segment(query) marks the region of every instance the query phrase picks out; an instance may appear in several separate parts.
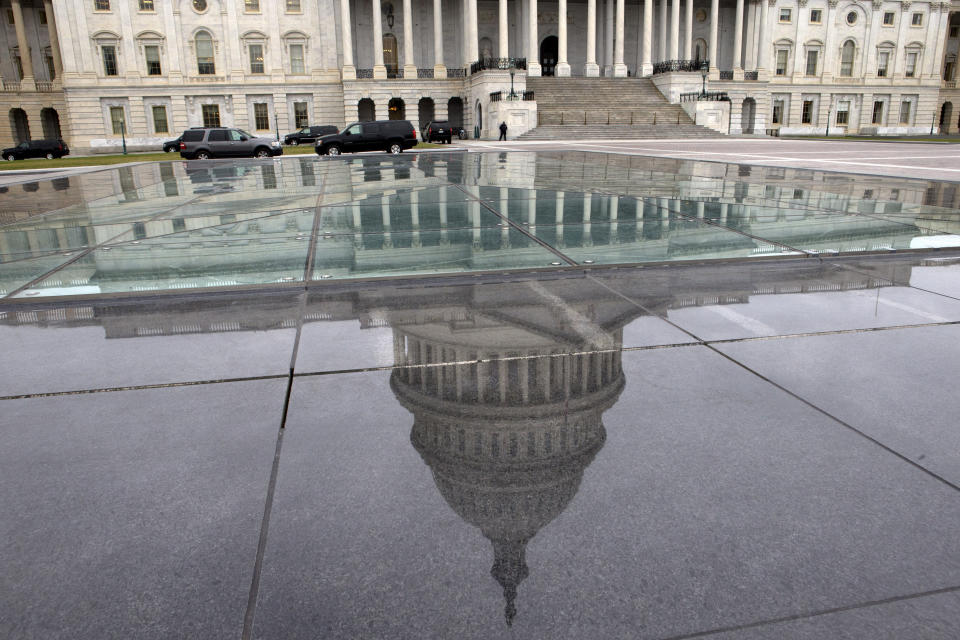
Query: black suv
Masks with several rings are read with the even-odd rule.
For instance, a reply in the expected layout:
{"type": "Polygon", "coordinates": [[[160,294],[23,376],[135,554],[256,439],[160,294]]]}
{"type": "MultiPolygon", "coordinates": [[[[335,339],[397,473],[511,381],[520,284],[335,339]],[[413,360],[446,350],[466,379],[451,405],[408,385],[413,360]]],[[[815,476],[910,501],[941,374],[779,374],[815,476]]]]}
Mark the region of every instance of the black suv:
{"type": "Polygon", "coordinates": [[[322,126],[307,126],[295,132],[285,135],[283,143],[286,145],[295,145],[313,143],[321,136],[338,133],[338,127],[327,125],[322,126]]]}
{"type": "Polygon", "coordinates": [[[342,153],[381,150],[396,154],[417,145],[417,133],[411,122],[406,120],[387,120],[354,123],[349,125],[339,133],[323,136],[318,139],[315,148],[317,155],[338,155],[342,153]]]}
{"type": "Polygon", "coordinates": [[[33,140],[22,142],[15,147],[3,149],[0,155],[4,160],[11,161],[20,159],[35,158],[40,158],[44,157],[48,159],[59,158],[69,154],[69,149],[66,143],[61,139],[44,139],[40,140],[33,140]]]}
{"type": "Polygon", "coordinates": [[[452,141],[453,131],[448,121],[433,121],[424,126],[423,135],[424,142],[433,142],[436,140],[450,144],[452,141]]]}
{"type": "Polygon", "coordinates": [[[279,141],[268,137],[256,137],[240,129],[217,127],[212,128],[189,129],[181,134],[180,151],[181,157],[188,159],[207,159],[215,157],[252,157],[263,158],[282,155],[283,151],[279,141]]]}

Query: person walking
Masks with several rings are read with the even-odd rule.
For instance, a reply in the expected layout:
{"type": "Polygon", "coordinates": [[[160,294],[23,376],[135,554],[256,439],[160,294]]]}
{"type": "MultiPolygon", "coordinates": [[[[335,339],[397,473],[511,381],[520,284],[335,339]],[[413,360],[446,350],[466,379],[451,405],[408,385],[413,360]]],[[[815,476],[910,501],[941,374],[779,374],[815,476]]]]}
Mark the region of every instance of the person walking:
{"type": "Polygon", "coordinates": [[[500,136],[498,141],[506,141],[506,136],[508,128],[504,120],[499,126],[500,136]]]}

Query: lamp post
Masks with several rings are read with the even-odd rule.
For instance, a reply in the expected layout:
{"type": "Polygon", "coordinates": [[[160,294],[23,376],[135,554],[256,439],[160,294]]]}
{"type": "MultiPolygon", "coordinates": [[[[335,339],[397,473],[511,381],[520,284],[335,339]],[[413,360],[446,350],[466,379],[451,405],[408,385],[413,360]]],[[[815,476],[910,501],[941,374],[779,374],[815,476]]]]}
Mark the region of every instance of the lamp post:
{"type": "Polygon", "coordinates": [[[515,97],[514,86],[514,78],[516,70],[515,66],[512,63],[509,69],[509,71],[511,82],[510,99],[513,99],[515,97]]]}
{"type": "Polygon", "coordinates": [[[706,95],[705,83],[708,75],[708,71],[707,68],[703,67],[701,68],[702,82],[702,86],[701,97],[706,95]]]}
{"type": "Polygon", "coordinates": [[[127,155],[127,148],[125,138],[125,121],[121,120],[120,124],[121,126],[122,147],[122,151],[123,155],[127,155]]]}

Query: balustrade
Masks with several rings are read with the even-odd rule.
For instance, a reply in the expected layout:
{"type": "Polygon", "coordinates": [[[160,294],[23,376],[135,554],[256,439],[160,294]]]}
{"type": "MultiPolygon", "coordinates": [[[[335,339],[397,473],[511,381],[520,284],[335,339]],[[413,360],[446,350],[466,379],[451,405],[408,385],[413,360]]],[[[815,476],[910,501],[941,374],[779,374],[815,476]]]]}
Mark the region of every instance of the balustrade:
{"type": "Polygon", "coordinates": [[[486,70],[508,70],[512,67],[519,70],[527,70],[527,58],[498,58],[486,57],[474,62],[470,65],[470,75],[486,70]]]}
{"type": "Polygon", "coordinates": [[[704,71],[709,68],[709,60],[668,60],[653,64],[653,74],[673,72],[695,72],[704,71]]]}

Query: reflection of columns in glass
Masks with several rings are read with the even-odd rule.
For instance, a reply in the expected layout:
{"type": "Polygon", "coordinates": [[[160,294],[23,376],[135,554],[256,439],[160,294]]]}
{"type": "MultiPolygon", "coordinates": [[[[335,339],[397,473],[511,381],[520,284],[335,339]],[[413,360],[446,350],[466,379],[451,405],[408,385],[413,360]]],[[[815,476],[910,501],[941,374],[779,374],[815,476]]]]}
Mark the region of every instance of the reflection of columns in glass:
{"type": "Polygon", "coordinates": [[[670,40],[670,48],[669,53],[671,61],[679,59],[679,18],[680,0],[672,0],[671,11],[670,40]]]}
{"type": "Polygon", "coordinates": [[[768,52],[770,48],[767,42],[769,29],[768,26],[769,17],[768,10],[768,2],[765,0],[760,0],[761,7],[757,57],[757,69],[767,69],[768,52]]]}
{"type": "Polygon", "coordinates": [[[734,25],[734,49],[733,64],[734,70],[742,70],[742,42],[743,28],[744,0],[737,0],[736,7],[734,25]]]}
{"type": "MultiPolygon", "coordinates": [[[[500,192],[499,211],[504,217],[509,219],[509,189],[505,187],[501,187],[500,192]]],[[[501,246],[504,248],[510,248],[509,233],[510,225],[506,222],[501,222],[501,246]]]]}
{"type": "Polygon", "coordinates": [[[446,74],[446,68],[444,63],[443,44],[443,29],[441,0],[433,0],[434,38],[434,78],[444,78],[446,74]]]}
{"type": "Polygon", "coordinates": [[[555,75],[561,77],[571,76],[571,68],[568,61],[567,32],[567,0],[558,0],[558,58],[555,70],[555,75]]]}
{"type": "Polygon", "coordinates": [[[537,203],[536,198],[531,198],[527,200],[527,224],[531,233],[535,234],[536,230],[536,223],[537,203]]]}
{"type": "MultiPolygon", "coordinates": [[[[528,34],[529,50],[527,62],[527,76],[541,76],[541,66],[539,63],[539,56],[538,17],[537,0],[528,0],[529,8],[528,34]]],[[[476,2],[476,0],[471,1],[476,2]]]]}
{"type": "Polygon", "coordinates": [[[472,227],[473,245],[475,249],[481,248],[481,206],[479,200],[479,187],[473,186],[468,188],[475,198],[469,202],[470,212],[470,218],[472,227]]]}
{"type": "Polygon", "coordinates": [[[667,59],[667,44],[668,4],[667,6],[668,0],[660,0],[659,23],[658,59],[658,61],[663,61],[667,59]]]}
{"type": "Polygon", "coordinates": [[[669,230],[669,201],[665,198],[657,198],[657,204],[661,220],[661,230],[662,236],[666,236],[669,230]]]}
{"type": "Polygon", "coordinates": [[[611,196],[609,200],[609,205],[610,233],[609,244],[615,244],[618,242],[618,218],[619,196],[611,196]]]}
{"type": "Polygon", "coordinates": [[[626,77],[627,73],[627,68],[624,62],[625,9],[624,0],[616,0],[615,19],[615,34],[613,75],[616,77],[626,77]]]}
{"type": "Polygon", "coordinates": [[[381,196],[381,201],[382,223],[384,231],[384,235],[383,246],[386,248],[392,248],[391,224],[389,198],[388,196],[381,196]]]}
{"type": "Polygon", "coordinates": [[[584,69],[584,75],[590,77],[594,77],[599,75],[599,67],[597,63],[596,52],[596,0],[587,0],[587,44],[586,61],[584,69]]]}
{"type": "Polygon", "coordinates": [[[352,205],[352,212],[354,235],[354,244],[357,249],[363,249],[362,234],[363,231],[362,226],[362,221],[360,205],[356,203],[352,205]]]}
{"type": "Polygon", "coordinates": [[[508,20],[508,5],[507,0],[499,0],[498,15],[499,19],[498,42],[499,58],[505,58],[509,57],[508,34],[509,21],[508,20]]]}
{"type": "Polygon", "coordinates": [[[412,246],[417,247],[421,246],[419,212],[419,192],[415,190],[410,193],[410,203],[412,230],[412,246]]]}
{"type": "Polygon", "coordinates": [[[556,229],[556,237],[558,246],[563,247],[564,222],[564,211],[565,193],[562,191],[558,191],[556,197],[555,223],[556,229]]]}
{"type": "Polygon", "coordinates": [[[653,6],[654,0],[641,0],[643,3],[643,37],[641,59],[641,66],[639,75],[646,77],[652,75],[652,37],[653,31],[652,27],[653,19],[653,6]]]}
{"type": "Polygon", "coordinates": [[[374,78],[379,79],[386,79],[386,69],[384,63],[382,24],[380,0],[371,0],[373,29],[374,66],[373,69],[374,78]]]}
{"type": "Polygon", "coordinates": [[[415,78],[417,74],[417,68],[414,61],[413,22],[411,4],[411,0],[403,0],[404,40],[404,78],[415,78]]]}
{"type": "Polygon", "coordinates": [[[635,219],[636,217],[635,236],[636,240],[639,241],[643,239],[644,221],[644,215],[645,199],[638,198],[635,203],[635,219]]]}
{"type": "Polygon", "coordinates": [[[685,17],[684,40],[684,59],[689,60],[693,60],[692,37],[693,13],[693,0],[685,0],[685,17]]]}
{"type": "Polygon", "coordinates": [[[58,34],[56,28],[56,21],[51,0],[44,0],[44,5],[47,18],[48,34],[50,42],[55,74],[57,80],[61,80],[63,71],[61,54],[58,34]]]}
{"type": "Polygon", "coordinates": [[[584,193],[583,210],[583,231],[582,246],[592,246],[592,226],[591,222],[592,210],[592,193],[584,193]]]}
{"type": "Polygon", "coordinates": [[[720,209],[720,224],[725,225],[727,221],[728,211],[728,203],[722,203],[720,209]]]}
{"type": "Polygon", "coordinates": [[[14,18],[14,24],[23,73],[21,81],[21,89],[25,91],[31,91],[35,90],[35,80],[32,65],[32,59],[29,44],[25,34],[24,23],[20,0],[12,0],[12,11],[14,18]]]}
{"type": "Polygon", "coordinates": [[[696,215],[698,219],[703,219],[705,216],[705,207],[704,202],[700,201],[696,201],[696,215]]]}
{"type": "Polygon", "coordinates": [[[719,64],[718,57],[718,26],[719,0],[711,0],[710,19],[710,39],[709,50],[710,70],[716,70],[719,64]]]}

